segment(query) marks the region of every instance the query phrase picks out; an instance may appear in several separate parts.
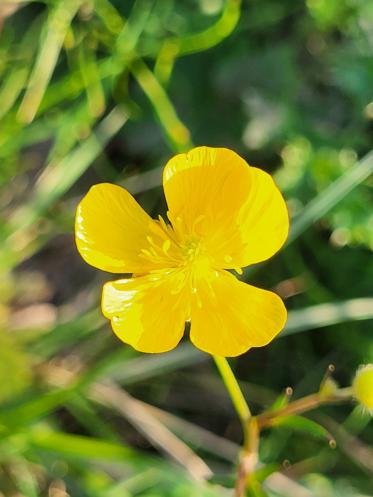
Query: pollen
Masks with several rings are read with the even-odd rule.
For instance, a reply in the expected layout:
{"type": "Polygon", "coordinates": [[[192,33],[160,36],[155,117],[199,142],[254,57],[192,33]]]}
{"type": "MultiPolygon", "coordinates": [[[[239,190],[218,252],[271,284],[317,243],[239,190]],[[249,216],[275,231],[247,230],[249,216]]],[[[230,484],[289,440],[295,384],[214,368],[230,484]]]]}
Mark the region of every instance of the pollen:
{"type": "Polygon", "coordinates": [[[201,240],[195,239],[190,239],[184,246],[182,250],[183,258],[183,262],[187,269],[192,272],[196,272],[200,274],[210,269],[211,267],[211,259],[208,254],[201,240]]]}

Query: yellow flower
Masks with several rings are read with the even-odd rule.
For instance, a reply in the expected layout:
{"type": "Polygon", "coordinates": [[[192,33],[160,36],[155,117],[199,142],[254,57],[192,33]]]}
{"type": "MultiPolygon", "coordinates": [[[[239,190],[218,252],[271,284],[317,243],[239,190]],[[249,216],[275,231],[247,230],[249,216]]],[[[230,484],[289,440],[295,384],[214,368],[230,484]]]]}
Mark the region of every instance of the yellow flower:
{"type": "Polygon", "coordinates": [[[373,364],[370,364],[359,367],[357,371],[355,377],[353,381],[352,388],[354,396],[358,402],[369,410],[373,413],[373,364]]]}
{"type": "Polygon", "coordinates": [[[287,237],[289,225],[287,208],[283,198],[269,174],[250,166],[233,151],[223,148],[198,147],[185,154],[176,155],[166,165],[163,175],[163,185],[168,207],[167,215],[170,225],[161,218],[153,221],[126,190],[113,184],[100,184],[93,186],[78,206],[76,217],[76,241],[79,252],[86,262],[102,270],[115,273],[134,273],[133,277],[109,282],[104,285],[102,299],[102,313],[110,320],[115,334],[124,342],[143,352],[158,353],[173,349],[183,336],[186,321],[191,321],[190,338],[196,347],[211,354],[223,356],[237,356],[250,348],[266,345],[280,332],[286,321],[287,314],[282,300],[275,294],[238,281],[229,270],[240,272],[242,267],[268,259],[279,250],[287,237]]]}

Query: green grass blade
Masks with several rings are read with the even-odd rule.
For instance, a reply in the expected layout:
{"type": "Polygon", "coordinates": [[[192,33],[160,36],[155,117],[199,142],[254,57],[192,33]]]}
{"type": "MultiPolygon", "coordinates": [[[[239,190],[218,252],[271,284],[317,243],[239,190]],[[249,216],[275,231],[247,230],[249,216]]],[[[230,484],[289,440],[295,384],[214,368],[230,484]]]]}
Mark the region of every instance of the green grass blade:
{"type": "Polygon", "coordinates": [[[42,395],[35,395],[32,399],[21,402],[14,406],[4,406],[0,408],[0,423],[8,427],[17,427],[28,424],[31,422],[48,414],[67,400],[71,393],[71,389],[67,389],[63,390],[58,390],[42,395]]]}
{"type": "Polygon", "coordinates": [[[130,68],[139,85],[142,89],[150,101],[159,120],[172,146],[178,152],[187,150],[192,147],[190,135],[189,131],[179,118],[174,107],[167,94],[167,93],[153,73],[140,58],[130,64],[130,68]]]}
{"type": "MultiPolygon", "coordinates": [[[[98,156],[111,138],[118,132],[129,118],[120,108],[116,107],[98,124],[96,132],[92,134],[80,145],[58,162],[49,164],[44,170],[37,183],[31,200],[25,205],[19,207],[14,211],[9,223],[12,234],[3,245],[0,269],[9,269],[21,261],[23,253],[19,248],[13,249],[13,239],[21,234],[27,234],[27,230],[45,211],[51,205],[67,192],[98,156]]],[[[25,246],[24,252],[29,255],[25,246]]],[[[31,236],[30,243],[34,242],[31,236]]]]}
{"type": "Polygon", "coordinates": [[[361,298],[357,299],[353,299],[338,303],[329,303],[321,304],[302,309],[290,311],[288,315],[288,320],[285,328],[280,336],[292,334],[311,329],[323,327],[354,320],[358,320],[373,319],[373,298],[361,298]]]}
{"type": "Polygon", "coordinates": [[[122,385],[127,385],[148,379],[174,371],[184,367],[187,367],[209,359],[209,355],[201,352],[190,344],[184,343],[166,354],[142,355],[136,358],[128,360],[124,362],[120,360],[114,364],[105,361],[106,367],[101,370],[99,376],[103,376],[112,380],[118,380],[122,385]]]}
{"type": "Polygon", "coordinates": [[[42,429],[39,429],[29,432],[29,443],[36,448],[50,451],[68,457],[76,457],[88,459],[94,459],[114,461],[125,461],[133,458],[134,452],[130,449],[122,444],[118,444],[86,436],[76,435],[42,429]]]}
{"type": "Polygon", "coordinates": [[[222,15],[214,25],[199,33],[188,35],[180,39],[180,46],[179,50],[181,54],[190,54],[206,50],[218,44],[230,35],[236,26],[240,18],[241,0],[227,0],[222,15]]]}
{"type": "Polygon", "coordinates": [[[58,2],[53,8],[48,19],[43,38],[35,64],[29,80],[27,89],[18,114],[20,120],[24,122],[30,122],[34,118],[57,63],[62,45],[71,22],[82,2],[77,0],[67,0],[58,2]]]}
{"type": "Polygon", "coordinates": [[[117,39],[116,46],[117,56],[126,56],[134,50],[141,35],[150,16],[152,8],[154,4],[154,0],[136,0],[132,7],[130,15],[124,25],[117,39]]]}
{"type": "Polygon", "coordinates": [[[373,151],[371,151],[346,173],[335,181],[329,187],[314,198],[292,222],[290,233],[287,243],[289,244],[297,238],[309,227],[320,219],[332,209],[357,186],[369,177],[373,172],[373,151]]]}

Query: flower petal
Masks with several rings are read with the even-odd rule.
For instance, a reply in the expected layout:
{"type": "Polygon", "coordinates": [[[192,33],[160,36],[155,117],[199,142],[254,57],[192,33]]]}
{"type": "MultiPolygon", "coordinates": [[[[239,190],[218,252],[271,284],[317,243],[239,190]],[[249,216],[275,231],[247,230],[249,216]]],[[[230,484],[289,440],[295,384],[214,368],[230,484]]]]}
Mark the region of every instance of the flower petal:
{"type": "Polygon", "coordinates": [[[187,235],[194,234],[205,236],[215,231],[220,227],[221,232],[230,223],[246,199],[250,184],[250,169],[245,161],[233,151],[223,148],[198,147],[185,154],[180,154],[173,157],[165,167],[163,175],[163,185],[171,219],[176,230],[178,229],[178,223],[182,223],[182,228],[187,235]]]}
{"type": "Polygon", "coordinates": [[[251,187],[246,201],[241,210],[237,221],[243,246],[236,254],[232,254],[232,256],[238,266],[242,267],[265,260],[273,256],[282,246],[287,238],[289,230],[289,217],[287,207],[284,199],[280,191],[269,174],[258,168],[251,167],[251,187]]]}
{"type": "Polygon", "coordinates": [[[185,154],[180,154],[171,159],[165,167],[163,178],[164,189],[169,209],[169,215],[175,230],[179,234],[179,238],[194,236],[203,238],[206,248],[216,267],[234,269],[267,259],[279,250],[287,237],[289,226],[289,220],[285,201],[270,175],[259,169],[250,166],[239,155],[228,149],[220,148],[198,147],[185,154]]]}
{"type": "Polygon", "coordinates": [[[236,356],[242,354],[252,347],[260,347],[267,344],[281,331],[285,324],[287,316],[287,311],[281,299],[275,293],[257,288],[239,281],[231,274],[225,271],[216,271],[210,275],[209,279],[201,280],[198,285],[198,294],[192,303],[191,314],[191,328],[190,337],[195,346],[204,351],[214,355],[225,356],[236,356]]]}
{"type": "MultiPolygon", "coordinates": [[[[108,272],[119,273],[143,273],[159,267],[168,267],[172,264],[162,247],[169,238],[158,222],[153,220],[139,205],[127,190],[116,185],[105,183],[94,185],[78,205],[75,224],[76,242],[78,250],[85,261],[93,266],[108,272]],[[158,258],[154,256],[154,245],[159,248],[158,258]]],[[[166,247],[170,250],[171,240],[166,247]]]]}
{"type": "Polygon", "coordinates": [[[110,318],[113,330],[120,340],[130,345],[140,352],[153,353],[165,352],[174,348],[183,336],[187,312],[187,305],[184,298],[185,294],[180,289],[179,279],[180,273],[176,271],[174,273],[166,272],[129,279],[122,279],[104,284],[102,299],[102,311],[105,317],[110,318]]]}

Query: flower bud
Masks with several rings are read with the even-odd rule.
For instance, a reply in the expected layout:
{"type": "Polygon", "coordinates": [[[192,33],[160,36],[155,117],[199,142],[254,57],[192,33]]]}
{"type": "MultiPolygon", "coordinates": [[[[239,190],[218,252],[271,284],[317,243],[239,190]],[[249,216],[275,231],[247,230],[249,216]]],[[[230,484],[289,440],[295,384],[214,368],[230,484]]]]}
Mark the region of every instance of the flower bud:
{"type": "Polygon", "coordinates": [[[366,365],[360,366],[356,373],[355,377],[352,384],[353,395],[360,404],[372,412],[373,412],[373,364],[366,365]]]}

